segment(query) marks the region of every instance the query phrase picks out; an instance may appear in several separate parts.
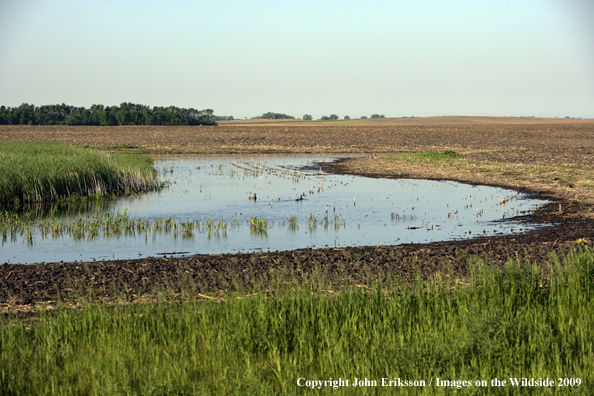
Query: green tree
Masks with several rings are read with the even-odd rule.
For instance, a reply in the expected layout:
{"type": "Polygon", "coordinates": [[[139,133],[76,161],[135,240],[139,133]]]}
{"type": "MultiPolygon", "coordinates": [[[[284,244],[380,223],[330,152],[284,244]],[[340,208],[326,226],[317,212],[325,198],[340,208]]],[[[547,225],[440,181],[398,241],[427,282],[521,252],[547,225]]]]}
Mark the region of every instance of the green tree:
{"type": "Polygon", "coordinates": [[[69,115],[66,121],[66,124],[71,126],[82,125],[81,119],[76,114],[73,114],[69,115]]]}
{"type": "Polygon", "coordinates": [[[295,117],[281,113],[266,112],[268,113],[263,113],[262,116],[252,117],[252,119],[294,119],[295,117]]]}
{"type": "Polygon", "coordinates": [[[98,114],[99,122],[101,126],[110,126],[117,125],[117,121],[115,117],[108,107],[106,110],[102,111],[98,114]]]}
{"type": "Polygon", "coordinates": [[[121,125],[128,125],[130,121],[130,112],[126,109],[120,109],[116,114],[116,119],[120,126],[121,125]]]}
{"type": "Polygon", "coordinates": [[[309,121],[313,119],[313,117],[311,115],[307,114],[306,113],[303,117],[303,120],[309,121]]]}
{"type": "Polygon", "coordinates": [[[344,120],[350,120],[350,117],[347,115],[345,115],[344,118],[344,120]]]}

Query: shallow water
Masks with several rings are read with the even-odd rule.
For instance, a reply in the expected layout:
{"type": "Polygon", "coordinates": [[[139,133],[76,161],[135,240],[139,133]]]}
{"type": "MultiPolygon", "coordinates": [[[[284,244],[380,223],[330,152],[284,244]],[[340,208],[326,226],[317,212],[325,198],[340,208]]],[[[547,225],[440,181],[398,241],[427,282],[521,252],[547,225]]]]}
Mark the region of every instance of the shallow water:
{"type": "Polygon", "coordinates": [[[252,157],[214,156],[210,157],[177,157],[161,158],[156,161],[160,179],[170,183],[168,189],[136,198],[120,199],[103,205],[102,211],[113,213],[126,211],[129,216],[151,220],[175,216],[175,223],[192,221],[196,228],[190,233],[156,231],[129,235],[85,237],[78,240],[68,235],[59,238],[43,237],[37,232],[30,246],[21,236],[15,243],[9,240],[2,245],[0,262],[23,263],[134,258],[163,255],[183,255],[285,250],[311,247],[315,248],[419,243],[468,238],[485,235],[523,233],[537,226],[506,219],[532,211],[545,203],[514,191],[495,187],[469,185],[446,181],[372,179],[358,176],[323,174],[315,163],[336,159],[328,156],[262,156],[252,157]],[[269,222],[266,232],[256,231],[250,225],[251,216],[264,218],[269,222]],[[227,229],[206,231],[204,219],[223,220],[227,229]],[[297,226],[291,227],[286,219],[296,216],[297,226]],[[303,194],[304,199],[296,202],[295,197],[303,194]],[[248,200],[256,192],[258,200],[248,200]],[[311,170],[302,170],[306,165],[311,170]]]}

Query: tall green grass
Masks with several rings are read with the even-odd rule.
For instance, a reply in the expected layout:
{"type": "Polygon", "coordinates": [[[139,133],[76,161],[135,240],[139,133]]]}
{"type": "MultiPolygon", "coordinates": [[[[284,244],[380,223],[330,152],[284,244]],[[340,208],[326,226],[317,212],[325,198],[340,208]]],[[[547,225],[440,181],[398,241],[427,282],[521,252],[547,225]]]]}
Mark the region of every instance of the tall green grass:
{"type": "Polygon", "coordinates": [[[158,188],[158,184],[155,180],[156,172],[152,166],[153,161],[150,157],[139,155],[112,155],[65,144],[46,142],[20,142],[2,141],[0,145],[0,202],[33,202],[48,201],[70,197],[76,194],[87,196],[93,195],[122,194],[126,192],[139,192],[152,190],[158,188]]]}
{"type": "Polygon", "coordinates": [[[357,394],[425,394],[429,395],[470,394],[587,394],[594,384],[594,252],[586,247],[569,254],[562,265],[555,257],[546,275],[535,266],[511,260],[502,270],[475,259],[470,260],[471,270],[468,279],[454,282],[446,273],[432,282],[418,281],[413,285],[357,285],[339,292],[320,278],[315,286],[303,287],[296,283],[275,286],[221,299],[197,300],[200,296],[141,304],[87,304],[79,310],[62,309],[56,315],[42,315],[40,321],[11,320],[0,326],[0,393],[13,395],[72,394],[189,394],[357,394]],[[476,380],[507,379],[511,378],[580,378],[581,385],[568,388],[514,387],[476,387],[476,380]],[[366,378],[379,381],[377,387],[352,387],[312,389],[299,388],[298,378],[318,380],[366,378]],[[394,389],[381,387],[381,378],[424,381],[427,386],[394,389]],[[435,386],[435,379],[472,381],[473,386],[460,389],[435,386]]]}

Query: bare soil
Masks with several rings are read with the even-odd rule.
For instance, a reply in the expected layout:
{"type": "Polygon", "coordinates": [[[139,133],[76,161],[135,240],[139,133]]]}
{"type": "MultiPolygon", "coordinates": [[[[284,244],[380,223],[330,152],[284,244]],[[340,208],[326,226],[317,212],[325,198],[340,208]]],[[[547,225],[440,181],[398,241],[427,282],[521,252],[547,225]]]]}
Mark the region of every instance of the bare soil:
{"type": "Polygon", "coordinates": [[[544,268],[548,266],[550,254],[554,252],[562,256],[573,247],[591,246],[594,239],[594,181],[594,120],[559,120],[547,122],[536,119],[521,119],[517,122],[486,120],[453,124],[443,120],[437,124],[417,119],[417,125],[302,126],[154,127],[72,127],[0,126],[0,140],[44,140],[99,147],[125,144],[143,146],[141,151],[154,153],[167,152],[204,154],[333,153],[374,154],[368,157],[344,159],[326,167],[326,171],[389,178],[406,177],[457,180],[468,183],[513,187],[550,200],[550,204],[522,220],[536,222],[554,223],[554,226],[521,235],[473,238],[469,240],[419,244],[291,251],[259,254],[237,254],[79,263],[47,263],[35,265],[0,265],[0,310],[6,313],[32,311],[53,306],[59,297],[70,302],[82,292],[92,291],[95,297],[110,298],[119,295],[133,300],[159,289],[166,289],[175,294],[190,289],[208,298],[220,298],[234,291],[252,290],[257,283],[273,294],[276,281],[294,276],[303,283],[312,277],[325,279],[328,288],[336,291],[345,286],[367,287],[376,280],[388,277],[411,281],[418,274],[427,280],[439,272],[465,278],[468,273],[468,257],[475,255],[488,259],[494,265],[502,265],[511,257],[525,258],[544,268]],[[448,148],[463,154],[460,160],[426,163],[402,157],[388,158],[388,154],[442,151],[448,148]]]}
{"type": "Polygon", "coordinates": [[[136,126],[112,127],[20,126],[0,126],[0,140],[37,140],[62,142],[74,145],[87,145],[95,147],[126,145],[142,146],[148,152],[212,154],[330,153],[379,154],[408,152],[439,151],[450,149],[471,154],[476,158],[532,164],[550,165],[552,160],[556,165],[573,166],[587,166],[594,149],[594,120],[571,120],[559,119],[554,123],[539,123],[533,119],[520,119],[524,123],[510,124],[508,118],[497,124],[488,118],[484,123],[451,124],[447,123],[435,124],[431,123],[410,125],[383,124],[365,125],[340,125],[334,126],[323,124],[308,126],[282,125],[170,127],[136,126]]]}

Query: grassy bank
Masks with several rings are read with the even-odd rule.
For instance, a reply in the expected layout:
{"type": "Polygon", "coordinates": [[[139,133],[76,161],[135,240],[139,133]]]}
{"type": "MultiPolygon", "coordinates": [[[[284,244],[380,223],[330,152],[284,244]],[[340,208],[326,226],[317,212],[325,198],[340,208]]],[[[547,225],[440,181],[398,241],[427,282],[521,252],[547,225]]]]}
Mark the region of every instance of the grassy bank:
{"type": "Polygon", "coordinates": [[[152,166],[152,160],[149,156],[131,155],[113,155],[64,144],[44,142],[20,142],[0,141],[0,198],[0,202],[35,202],[48,201],[80,195],[100,197],[104,195],[146,191],[158,188],[155,178],[156,172],[152,166]]]}
{"type": "Polygon", "coordinates": [[[435,172],[444,171],[455,172],[462,175],[467,174],[479,175],[485,177],[493,177],[504,178],[531,185],[568,187],[574,189],[583,189],[590,192],[594,185],[594,174],[591,167],[577,168],[529,165],[500,162],[480,161],[464,158],[459,154],[449,149],[441,153],[433,152],[406,154],[399,154],[390,156],[385,159],[386,163],[398,166],[405,164],[415,166],[426,166],[431,165],[435,169],[428,169],[435,172]]]}
{"type": "Polygon", "coordinates": [[[301,287],[297,284],[279,284],[269,290],[256,289],[223,299],[195,295],[191,292],[177,299],[137,304],[87,304],[79,310],[64,309],[53,315],[41,315],[41,320],[23,321],[14,319],[0,325],[0,388],[3,394],[303,394],[383,394],[397,392],[381,386],[382,378],[424,382],[426,386],[399,388],[400,394],[581,394],[594,385],[594,318],[594,252],[585,247],[568,255],[563,264],[553,257],[546,276],[530,263],[511,261],[503,270],[472,258],[470,276],[459,282],[444,273],[431,283],[418,281],[415,285],[382,284],[369,288],[356,286],[337,292],[320,278],[313,286],[301,287]],[[297,386],[299,378],[310,380],[363,379],[376,380],[378,386],[308,389],[297,386]],[[559,380],[567,378],[569,387],[510,387],[509,377],[559,380]],[[436,379],[472,382],[470,387],[436,386],[436,379]],[[508,380],[508,387],[491,387],[493,378],[508,380]],[[477,387],[476,380],[486,381],[487,386],[477,387]]]}

